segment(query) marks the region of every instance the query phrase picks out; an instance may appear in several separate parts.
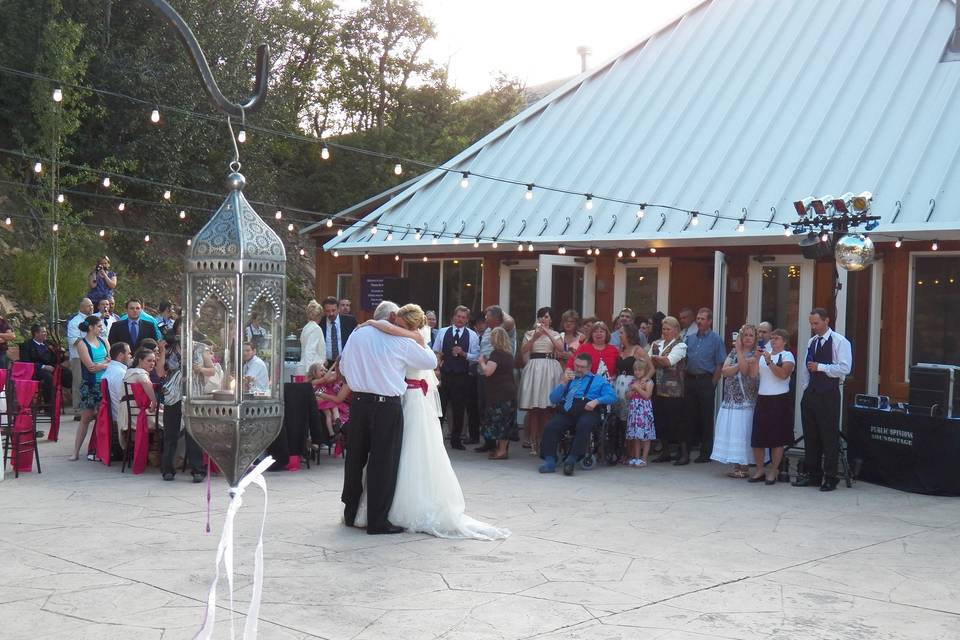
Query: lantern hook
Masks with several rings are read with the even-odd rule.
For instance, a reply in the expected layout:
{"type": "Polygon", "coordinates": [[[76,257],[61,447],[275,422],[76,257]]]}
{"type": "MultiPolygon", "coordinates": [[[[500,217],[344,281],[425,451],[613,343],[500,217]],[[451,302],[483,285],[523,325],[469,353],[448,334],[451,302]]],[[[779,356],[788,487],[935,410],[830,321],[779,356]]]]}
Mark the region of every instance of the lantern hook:
{"type": "Polygon", "coordinates": [[[190,28],[179,14],[164,0],[141,0],[146,5],[175,30],[181,41],[187,48],[209,98],[218,109],[229,116],[244,118],[245,112],[255,113],[263,106],[267,93],[269,73],[269,48],[267,44],[261,44],[257,49],[256,74],[253,94],[240,104],[232,102],[226,98],[220,90],[199,44],[190,28]]]}

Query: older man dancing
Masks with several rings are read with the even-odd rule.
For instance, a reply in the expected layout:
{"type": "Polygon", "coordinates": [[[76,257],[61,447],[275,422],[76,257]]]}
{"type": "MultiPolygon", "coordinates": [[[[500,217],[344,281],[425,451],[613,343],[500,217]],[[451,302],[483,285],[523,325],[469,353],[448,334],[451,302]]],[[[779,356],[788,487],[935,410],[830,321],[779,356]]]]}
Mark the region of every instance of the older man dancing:
{"type": "Polygon", "coordinates": [[[555,471],[557,462],[557,451],[559,440],[563,433],[571,429],[575,430],[574,440],[571,449],[563,463],[563,473],[568,476],[573,475],[575,463],[585,455],[591,433],[600,423],[600,412],[596,410],[599,405],[610,405],[616,401],[616,395],[613,388],[604,376],[591,373],[592,360],[590,354],[582,353],[576,357],[572,371],[566,370],[564,382],[555,387],[550,395],[550,402],[560,405],[559,410],[546,424],[540,450],[544,462],[539,469],[540,473],[551,473],[555,471]]]}

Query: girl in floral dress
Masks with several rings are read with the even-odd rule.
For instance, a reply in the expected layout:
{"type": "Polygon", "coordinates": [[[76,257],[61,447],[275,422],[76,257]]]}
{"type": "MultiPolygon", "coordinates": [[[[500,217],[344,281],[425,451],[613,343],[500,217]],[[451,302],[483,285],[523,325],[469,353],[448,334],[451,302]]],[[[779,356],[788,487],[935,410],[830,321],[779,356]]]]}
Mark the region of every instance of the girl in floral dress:
{"type": "Polygon", "coordinates": [[[630,386],[627,394],[628,402],[628,409],[626,435],[628,462],[629,466],[640,467],[646,466],[651,440],[657,439],[651,399],[654,389],[654,385],[652,380],[655,370],[648,356],[642,351],[638,351],[634,363],[634,381],[630,386]]]}

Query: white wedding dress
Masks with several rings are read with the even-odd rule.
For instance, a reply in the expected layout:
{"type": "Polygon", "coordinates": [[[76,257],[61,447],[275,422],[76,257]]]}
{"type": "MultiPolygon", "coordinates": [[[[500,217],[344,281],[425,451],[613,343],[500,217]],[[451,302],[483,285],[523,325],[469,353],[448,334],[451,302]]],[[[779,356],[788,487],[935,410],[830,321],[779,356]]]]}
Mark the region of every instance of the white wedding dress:
{"type": "MultiPolygon", "coordinates": [[[[426,380],[429,386],[426,395],[421,388],[408,389],[402,398],[404,429],[395,494],[388,517],[391,523],[412,532],[420,532],[444,538],[491,540],[504,539],[510,535],[510,531],[481,522],[466,515],[463,493],[444,446],[442,428],[439,421],[440,405],[437,379],[433,371],[407,370],[406,377],[412,380],[426,380]]],[[[366,526],[367,518],[366,493],[361,499],[354,526],[366,526]]]]}

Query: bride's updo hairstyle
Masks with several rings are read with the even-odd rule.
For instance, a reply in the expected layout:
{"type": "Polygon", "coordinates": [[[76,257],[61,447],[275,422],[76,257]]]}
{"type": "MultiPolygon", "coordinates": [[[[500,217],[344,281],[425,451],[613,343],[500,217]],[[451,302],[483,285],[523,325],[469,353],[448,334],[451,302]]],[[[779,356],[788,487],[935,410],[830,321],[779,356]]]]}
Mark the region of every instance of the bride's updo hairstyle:
{"type": "Polygon", "coordinates": [[[406,304],[397,311],[397,317],[403,320],[404,324],[411,330],[418,330],[426,325],[426,316],[422,308],[416,304],[406,304]]]}
{"type": "Polygon", "coordinates": [[[306,306],[306,313],[308,320],[316,321],[322,316],[323,310],[322,305],[313,298],[306,306]]]}

